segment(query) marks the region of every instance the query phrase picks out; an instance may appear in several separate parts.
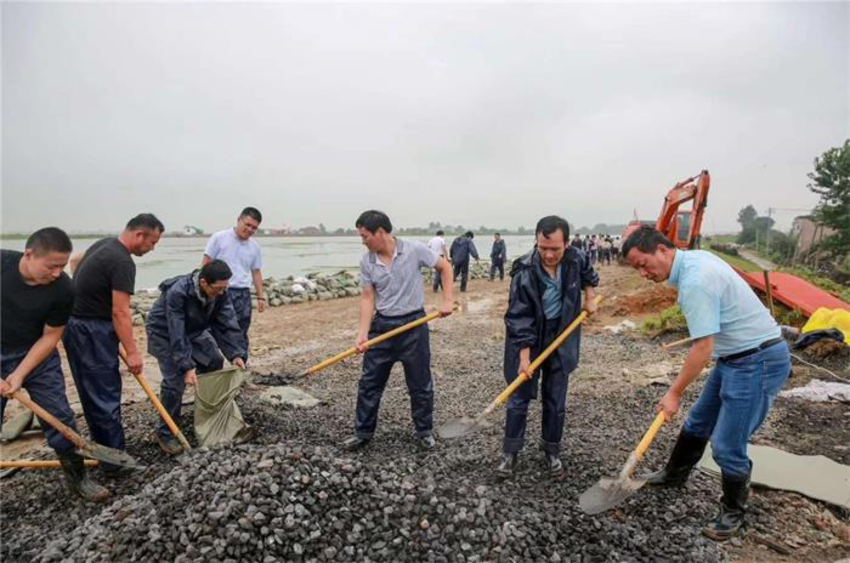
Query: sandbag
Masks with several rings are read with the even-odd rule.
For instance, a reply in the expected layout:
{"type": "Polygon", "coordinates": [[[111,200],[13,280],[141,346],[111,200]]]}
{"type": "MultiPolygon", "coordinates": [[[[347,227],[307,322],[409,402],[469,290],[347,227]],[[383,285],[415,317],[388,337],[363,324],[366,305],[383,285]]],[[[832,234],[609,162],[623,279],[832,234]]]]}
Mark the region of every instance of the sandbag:
{"type": "Polygon", "coordinates": [[[198,375],[198,383],[195,394],[194,423],[195,434],[199,445],[209,447],[244,442],[252,436],[253,432],[250,426],[244,421],[236,401],[241,386],[250,376],[249,372],[234,367],[198,375]]]}

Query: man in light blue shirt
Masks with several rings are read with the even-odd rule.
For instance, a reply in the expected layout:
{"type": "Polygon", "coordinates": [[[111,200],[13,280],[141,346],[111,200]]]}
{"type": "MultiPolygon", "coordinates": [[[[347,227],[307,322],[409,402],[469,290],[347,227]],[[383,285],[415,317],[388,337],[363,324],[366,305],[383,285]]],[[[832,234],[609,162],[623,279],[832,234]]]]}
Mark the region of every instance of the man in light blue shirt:
{"type": "Polygon", "coordinates": [[[703,534],[720,542],[736,535],[743,523],[747,504],[752,463],[747,454],[748,440],[763,422],[775,398],[790,373],[790,354],[776,323],[754,292],[734,270],[719,258],[708,252],[677,250],[667,238],[652,227],[642,226],[629,236],[622,246],[623,257],[645,277],[657,283],[665,281],[678,289],[678,302],[685,317],[693,344],[676,379],[658,405],[670,420],[678,411],[682,394],[713,357],[716,361],[699,397],[689,413],[665,468],[649,476],[648,483],[665,486],[683,486],[710,439],[714,461],[721,467],[723,493],[718,516],[704,528],[703,534]]]}
{"type": "Polygon", "coordinates": [[[203,267],[217,258],[228,264],[232,272],[227,292],[236,312],[237,318],[244,339],[245,351],[249,351],[248,331],[252,320],[252,302],[250,288],[253,283],[256,292],[258,312],[263,313],[266,303],[261,270],[262,266],[261,247],[252,237],[256,233],[262,220],[262,216],[259,210],[253,207],[246,207],[239,216],[235,227],[218,232],[211,236],[207,244],[202,263],[203,267]]]}

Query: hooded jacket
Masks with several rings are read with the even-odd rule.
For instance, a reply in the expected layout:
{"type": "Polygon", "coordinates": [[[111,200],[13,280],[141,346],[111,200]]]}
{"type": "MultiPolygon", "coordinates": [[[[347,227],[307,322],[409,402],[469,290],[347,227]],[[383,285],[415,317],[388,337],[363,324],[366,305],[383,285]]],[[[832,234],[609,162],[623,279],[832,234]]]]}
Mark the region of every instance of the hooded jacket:
{"type": "Polygon", "coordinates": [[[155,356],[168,354],[181,371],[187,371],[196,367],[192,357],[192,340],[209,330],[215,341],[227,359],[231,362],[238,357],[244,360],[247,356],[244,341],[230,297],[227,292],[214,298],[202,300],[198,283],[197,269],[194,272],[174,277],[162,282],[159,287],[161,294],[147,316],[146,327],[148,338],[148,351],[155,356]]]}
{"type": "Polygon", "coordinates": [[[479,255],[472,239],[465,236],[460,236],[455,239],[452,244],[450,250],[450,255],[453,263],[458,264],[465,262],[469,260],[470,255],[477,260],[479,259],[479,255]]]}
{"type": "MultiPolygon", "coordinates": [[[[532,361],[543,351],[548,343],[543,341],[545,318],[542,299],[544,288],[539,254],[536,249],[513,261],[511,269],[511,283],[508,308],[505,317],[506,332],[504,369],[506,380],[511,381],[517,376],[520,360],[519,353],[522,348],[530,348],[532,361]]],[[[560,263],[562,300],[558,332],[562,332],[582,311],[582,292],[587,286],[598,287],[599,279],[586,254],[573,247],[568,247],[560,263]]],[[[566,375],[577,367],[579,359],[580,331],[579,326],[556,351],[566,375]]]]}

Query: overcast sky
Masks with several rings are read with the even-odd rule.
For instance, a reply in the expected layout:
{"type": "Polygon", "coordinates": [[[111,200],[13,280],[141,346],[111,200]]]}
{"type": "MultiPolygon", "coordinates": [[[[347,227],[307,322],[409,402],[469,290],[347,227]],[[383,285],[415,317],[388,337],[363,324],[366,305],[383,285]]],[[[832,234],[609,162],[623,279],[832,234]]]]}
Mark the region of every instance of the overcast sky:
{"type": "MultiPolygon", "coordinates": [[[[351,226],[360,210],[383,208],[399,226],[425,225],[432,220],[468,226],[532,226],[540,216],[557,213],[578,225],[627,222],[636,208],[641,218],[656,218],[666,191],[677,181],[709,168],[713,181],[704,227],[709,232],[735,230],[737,211],[750,202],[763,214],[770,208],[811,208],[818,200],[806,187],[814,158],[850,136],[849,3],[761,4],[445,4],[403,5],[2,3],[2,231],[17,233],[53,223],[73,231],[117,230],[136,212],[153,211],[173,230],[190,223],[211,230],[229,226],[243,205],[257,205],[265,215],[264,226],[351,226]]],[[[789,225],[794,212],[779,212],[780,225],[789,225]]]]}

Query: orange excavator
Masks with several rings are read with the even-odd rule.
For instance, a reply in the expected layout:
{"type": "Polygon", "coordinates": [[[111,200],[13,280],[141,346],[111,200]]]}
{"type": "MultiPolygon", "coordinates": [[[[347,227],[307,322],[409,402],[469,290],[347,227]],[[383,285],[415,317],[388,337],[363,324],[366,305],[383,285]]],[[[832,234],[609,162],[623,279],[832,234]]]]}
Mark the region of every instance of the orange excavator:
{"type": "MultiPolygon", "coordinates": [[[[690,249],[699,248],[701,226],[705,209],[707,205],[707,198],[710,185],[710,176],[708,170],[703,170],[700,174],[682,181],[669,190],[666,196],[660,213],[654,227],[681,249],[690,249]],[[690,209],[680,209],[680,207],[691,201],[690,209]]],[[[623,240],[640,225],[647,222],[636,220],[629,223],[622,233],[623,240]]]]}

